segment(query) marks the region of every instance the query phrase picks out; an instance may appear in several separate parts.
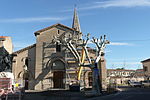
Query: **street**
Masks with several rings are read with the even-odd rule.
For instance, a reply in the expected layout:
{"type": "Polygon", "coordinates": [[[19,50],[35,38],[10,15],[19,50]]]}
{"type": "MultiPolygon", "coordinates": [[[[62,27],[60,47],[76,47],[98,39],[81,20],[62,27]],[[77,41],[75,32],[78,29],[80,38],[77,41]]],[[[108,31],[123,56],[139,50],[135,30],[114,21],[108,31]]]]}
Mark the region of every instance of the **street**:
{"type": "Polygon", "coordinates": [[[122,90],[123,91],[118,92],[118,93],[105,96],[92,98],[89,98],[89,100],[150,100],[150,88],[141,88],[135,87],[137,88],[125,87],[121,87],[123,88],[118,88],[122,90]]]}
{"type": "Polygon", "coordinates": [[[80,99],[85,100],[150,100],[150,88],[141,88],[137,87],[133,88],[129,87],[121,87],[118,89],[122,90],[118,92],[113,94],[101,96],[93,97],[85,97],[81,94],[78,92],[61,91],[55,91],[39,92],[41,93],[37,92],[28,92],[25,96],[23,100],[34,100],[32,99],[41,100],[50,100],[48,99],[55,100],[82,100],[80,99]]]}

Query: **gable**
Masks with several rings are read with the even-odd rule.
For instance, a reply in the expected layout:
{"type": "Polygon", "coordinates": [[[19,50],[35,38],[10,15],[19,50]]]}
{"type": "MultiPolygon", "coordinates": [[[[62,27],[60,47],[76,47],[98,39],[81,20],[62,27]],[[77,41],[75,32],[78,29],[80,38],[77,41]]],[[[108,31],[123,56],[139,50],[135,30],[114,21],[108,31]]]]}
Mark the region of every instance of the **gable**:
{"type": "Polygon", "coordinates": [[[59,24],[55,24],[57,25],[52,25],[52,26],[45,29],[40,30],[36,32],[36,40],[37,44],[41,45],[42,43],[43,45],[43,42],[49,43],[53,43],[52,42],[54,38],[55,37],[59,37],[60,39],[65,37],[66,38],[70,36],[73,36],[74,30],[66,26],[59,24]]]}
{"type": "Polygon", "coordinates": [[[57,23],[59,24],[55,24],[51,26],[47,27],[37,31],[34,33],[35,35],[36,36],[41,34],[44,33],[44,32],[49,30],[53,28],[57,28],[56,27],[61,29],[64,30],[73,31],[71,32],[76,31],[74,29],[64,25],[57,23]]]}

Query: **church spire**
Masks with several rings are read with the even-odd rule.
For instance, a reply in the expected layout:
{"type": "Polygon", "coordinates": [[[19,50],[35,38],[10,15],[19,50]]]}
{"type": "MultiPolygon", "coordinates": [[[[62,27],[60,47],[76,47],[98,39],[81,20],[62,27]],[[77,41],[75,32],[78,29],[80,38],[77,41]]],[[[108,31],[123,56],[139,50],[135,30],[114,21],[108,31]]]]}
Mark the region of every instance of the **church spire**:
{"type": "Polygon", "coordinates": [[[72,28],[77,29],[75,30],[81,32],[79,19],[78,16],[77,11],[75,6],[74,11],[73,21],[72,28]]]}

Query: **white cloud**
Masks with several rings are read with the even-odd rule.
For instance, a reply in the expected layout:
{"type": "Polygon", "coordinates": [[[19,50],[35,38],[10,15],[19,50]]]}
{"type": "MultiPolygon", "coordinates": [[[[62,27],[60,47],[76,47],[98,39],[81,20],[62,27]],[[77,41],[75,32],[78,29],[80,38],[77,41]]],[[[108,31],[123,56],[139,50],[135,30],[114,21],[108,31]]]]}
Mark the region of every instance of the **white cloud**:
{"type": "Polygon", "coordinates": [[[67,17],[32,17],[30,18],[21,18],[7,19],[0,19],[0,23],[14,22],[20,23],[31,22],[39,22],[52,21],[58,21],[67,19],[67,17]]]}
{"type": "MultiPolygon", "coordinates": [[[[114,61],[116,62],[112,62],[108,64],[107,62],[107,67],[112,69],[113,68],[114,69],[119,68],[132,69],[141,69],[142,67],[142,65],[140,61],[114,61]]],[[[109,62],[109,60],[106,61],[109,62]]]]}
{"type": "Polygon", "coordinates": [[[107,45],[111,45],[122,46],[132,46],[134,44],[127,43],[115,42],[109,42],[111,43],[107,45]]]}
{"type": "Polygon", "coordinates": [[[123,62],[112,62],[114,68],[115,67],[124,67],[126,69],[137,69],[142,68],[142,64],[139,62],[125,62],[121,61],[123,62]]]}
{"type": "Polygon", "coordinates": [[[116,7],[144,7],[142,6],[146,7],[144,6],[150,6],[150,0],[111,0],[107,1],[104,1],[96,2],[92,4],[90,4],[87,6],[80,8],[80,10],[85,10],[92,9],[101,8],[116,7]]]}
{"type": "Polygon", "coordinates": [[[132,65],[141,64],[141,62],[113,62],[113,64],[119,64],[132,65]]]}
{"type": "MultiPolygon", "coordinates": [[[[134,44],[129,43],[117,42],[110,42],[110,43],[106,45],[108,45],[121,46],[133,46],[134,44]]],[[[95,44],[92,42],[92,38],[89,42],[88,40],[88,44],[95,44]]],[[[98,41],[100,41],[99,39],[98,41]]]]}
{"type": "MultiPolygon", "coordinates": [[[[140,60],[139,62],[137,61],[138,62],[134,61],[114,61],[116,62],[112,62],[108,64],[107,62],[107,67],[111,69],[121,68],[130,69],[142,69],[143,68],[141,62],[140,64],[140,60]]],[[[109,62],[109,60],[106,61],[109,62]]]]}
{"type": "Polygon", "coordinates": [[[114,61],[127,61],[125,60],[132,61],[138,61],[136,60],[141,61],[141,59],[144,59],[142,57],[138,58],[137,57],[133,58],[129,58],[131,57],[127,58],[113,58],[107,59],[113,62],[114,61]]]}

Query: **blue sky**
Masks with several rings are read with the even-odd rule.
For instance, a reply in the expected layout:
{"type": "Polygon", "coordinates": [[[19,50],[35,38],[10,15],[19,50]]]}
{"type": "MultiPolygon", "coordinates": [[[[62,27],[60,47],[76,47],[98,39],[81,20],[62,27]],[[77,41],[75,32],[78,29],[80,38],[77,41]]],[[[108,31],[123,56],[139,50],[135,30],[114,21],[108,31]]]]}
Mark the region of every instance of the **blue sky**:
{"type": "Polygon", "coordinates": [[[80,18],[81,29],[84,34],[91,33],[91,37],[98,37],[105,34],[107,35],[107,39],[111,41],[111,44],[107,46],[106,51],[107,68],[113,68],[124,67],[127,69],[131,69],[142,68],[140,61],[146,59],[150,57],[149,53],[150,47],[150,6],[150,0],[0,0],[0,35],[7,36],[11,36],[13,40],[14,50],[18,50],[31,44],[35,43],[35,39],[34,32],[43,28],[47,27],[56,23],[61,23],[70,27],[71,27],[72,23],[73,9],[75,4],[77,4],[79,18],[80,18]]]}

